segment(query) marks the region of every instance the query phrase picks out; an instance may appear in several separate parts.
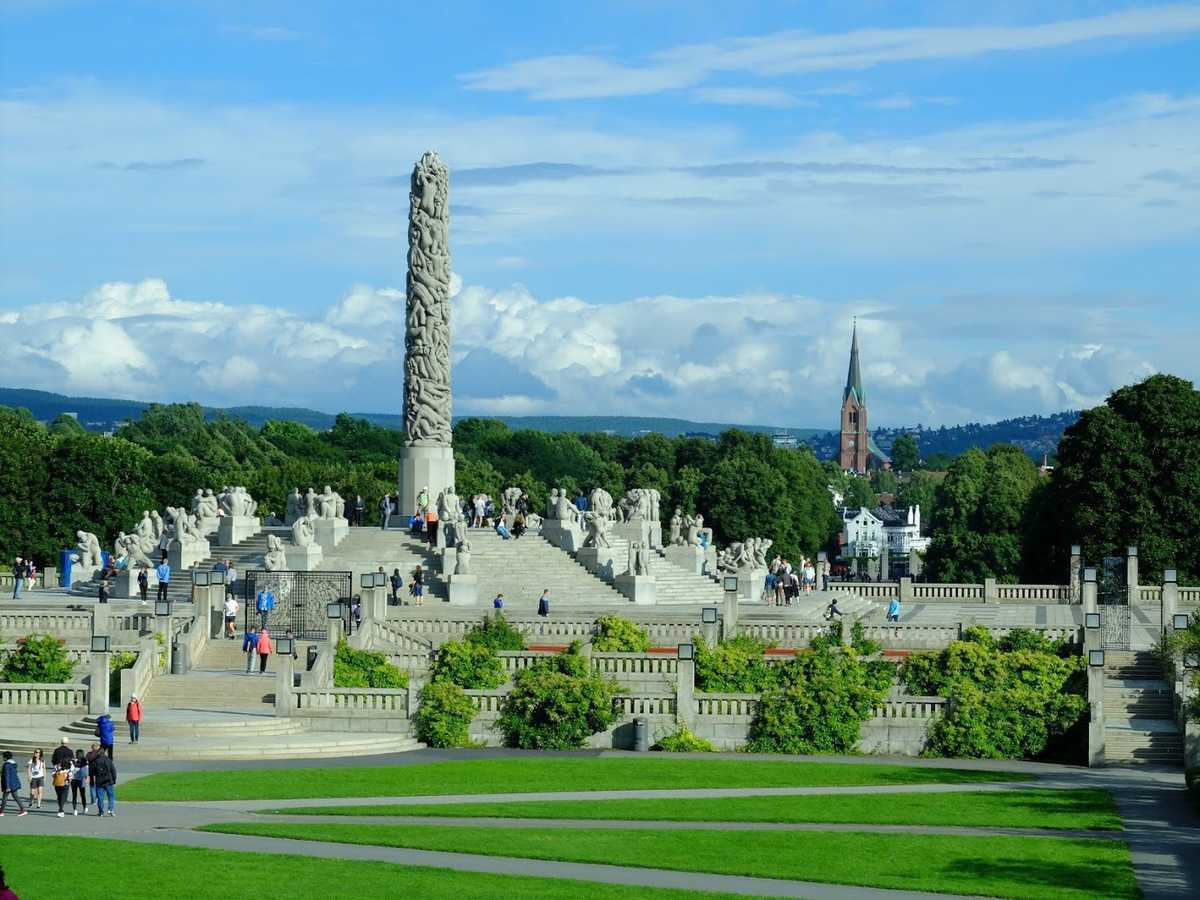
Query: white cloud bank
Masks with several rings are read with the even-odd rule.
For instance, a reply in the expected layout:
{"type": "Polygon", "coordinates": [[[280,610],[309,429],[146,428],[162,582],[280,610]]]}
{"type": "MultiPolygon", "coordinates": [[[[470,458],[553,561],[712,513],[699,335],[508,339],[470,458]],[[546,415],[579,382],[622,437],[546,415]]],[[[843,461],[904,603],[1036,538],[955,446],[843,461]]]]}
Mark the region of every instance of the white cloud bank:
{"type": "MultiPolygon", "coordinates": [[[[663,295],[595,306],[575,296],[541,300],[520,286],[496,290],[455,280],[453,305],[456,413],[673,415],[694,419],[821,427],[834,421],[844,378],[851,309],[812,298],[768,293],[687,298],[663,295]]],[[[272,306],[237,306],[173,298],[162,279],[104,284],[76,301],[35,305],[0,314],[0,326],[8,338],[5,384],[75,394],[220,404],[298,405],[330,410],[398,412],[401,398],[404,292],[358,285],[317,316],[306,317],[272,306]]],[[[1154,372],[1155,365],[1119,340],[1121,305],[1099,306],[1081,323],[1075,299],[1036,298],[1028,324],[1046,337],[1033,340],[1010,327],[1022,305],[968,299],[948,303],[934,312],[940,329],[893,320],[894,311],[878,305],[858,322],[874,422],[941,424],[1095,405],[1114,387],[1154,372]],[[1057,344],[1063,334],[1081,334],[1080,344],[1057,344]],[[989,347],[970,337],[982,331],[994,334],[989,347]]]]}

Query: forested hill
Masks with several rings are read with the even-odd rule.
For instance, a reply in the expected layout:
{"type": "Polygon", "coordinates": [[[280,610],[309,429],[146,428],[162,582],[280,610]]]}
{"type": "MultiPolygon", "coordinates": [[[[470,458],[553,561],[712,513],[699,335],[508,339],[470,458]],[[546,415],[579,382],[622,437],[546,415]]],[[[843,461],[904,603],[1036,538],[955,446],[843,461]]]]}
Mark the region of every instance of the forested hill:
{"type": "MultiPolygon", "coordinates": [[[[872,433],[877,443],[885,452],[889,452],[894,441],[900,434],[909,433],[916,438],[921,456],[925,458],[936,455],[954,457],[972,448],[986,449],[996,444],[1012,444],[1022,448],[1030,457],[1040,460],[1043,454],[1054,455],[1064,431],[1079,419],[1079,411],[1067,411],[1046,416],[1028,416],[1004,420],[991,424],[969,423],[951,427],[927,428],[919,425],[914,427],[873,429],[872,433]]],[[[808,439],[818,458],[834,458],[838,449],[838,434],[830,431],[808,439]]]]}

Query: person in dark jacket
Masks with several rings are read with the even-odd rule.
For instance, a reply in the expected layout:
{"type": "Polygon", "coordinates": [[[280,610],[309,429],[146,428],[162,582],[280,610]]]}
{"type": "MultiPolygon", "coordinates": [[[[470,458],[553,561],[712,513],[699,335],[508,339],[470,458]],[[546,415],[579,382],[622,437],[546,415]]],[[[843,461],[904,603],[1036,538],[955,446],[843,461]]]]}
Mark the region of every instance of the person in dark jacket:
{"type": "Polygon", "coordinates": [[[137,580],[140,597],[142,603],[146,603],[148,599],[148,586],[149,582],[148,575],[148,571],[145,565],[139,568],[137,580]]]}
{"type": "Polygon", "coordinates": [[[400,605],[400,591],[403,585],[403,581],[398,568],[395,568],[390,578],[391,594],[391,605],[400,605]]]}
{"type": "Polygon", "coordinates": [[[0,816],[5,815],[5,810],[10,794],[16,803],[18,808],[18,816],[27,816],[27,811],[19,796],[22,785],[19,776],[19,770],[11,751],[6,750],[3,754],[3,764],[0,768],[0,816]]]}
{"type": "Polygon", "coordinates": [[[539,599],[537,607],[537,615],[543,617],[548,617],[550,610],[550,601],[549,592],[548,589],[543,591],[543,593],[539,599]]]}
{"type": "Polygon", "coordinates": [[[96,799],[99,817],[105,815],[105,800],[109,801],[107,816],[115,816],[115,786],[117,779],[115,764],[106,754],[100,753],[96,758],[90,769],[95,781],[96,799]]]}
{"type": "Polygon", "coordinates": [[[63,737],[60,742],[60,746],[55,749],[52,755],[51,761],[54,766],[59,766],[65,764],[69,765],[74,755],[69,746],[69,738],[63,737]]]}
{"type": "Polygon", "coordinates": [[[95,733],[99,741],[102,750],[112,759],[114,751],[113,747],[114,743],[115,729],[111,717],[106,712],[98,718],[95,733]]]}

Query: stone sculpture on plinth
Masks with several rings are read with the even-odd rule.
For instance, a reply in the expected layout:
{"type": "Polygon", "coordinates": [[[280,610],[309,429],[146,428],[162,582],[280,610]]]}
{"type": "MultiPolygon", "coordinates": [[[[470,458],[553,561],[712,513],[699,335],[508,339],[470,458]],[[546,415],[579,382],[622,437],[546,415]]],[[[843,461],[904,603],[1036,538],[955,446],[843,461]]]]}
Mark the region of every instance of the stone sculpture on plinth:
{"type": "Polygon", "coordinates": [[[73,563],[72,572],[72,582],[90,580],[102,566],[102,554],[98,538],[92,533],[80,530],[76,532],[77,545],[70,557],[73,563]]]}
{"type": "Polygon", "coordinates": [[[264,557],[263,567],[268,571],[279,571],[288,569],[287,555],[282,542],[278,536],[272,534],[267,536],[267,551],[264,557]]]}
{"type": "Polygon", "coordinates": [[[406,292],[406,317],[403,412],[405,436],[399,466],[399,510],[406,516],[417,508],[418,490],[423,487],[434,497],[454,483],[454,460],[451,441],[450,277],[448,171],[435,152],[426,152],[415,165],[411,179],[406,292]]]}
{"type": "Polygon", "coordinates": [[[209,542],[200,531],[195,519],[182,507],[166,507],[169,524],[166,528],[166,534],[170,537],[167,546],[168,562],[173,572],[183,572],[209,556],[209,542]]]}
{"type": "Polygon", "coordinates": [[[627,568],[626,572],[614,578],[614,587],[636,604],[654,604],[656,600],[656,588],[655,581],[650,572],[649,547],[641,541],[634,541],[629,543],[627,568]]]}
{"type": "Polygon", "coordinates": [[[739,599],[757,600],[763,590],[768,567],[767,554],[773,543],[772,539],[760,538],[748,538],[744,541],[731,544],[720,553],[718,560],[718,567],[721,571],[738,575],[738,593],[739,599]]]}
{"type": "Polygon", "coordinates": [[[478,602],[478,578],[471,570],[471,548],[469,543],[465,541],[459,541],[454,549],[456,557],[453,574],[448,576],[448,600],[451,605],[472,606],[478,602]]]}
{"type": "Polygon", "coordinates": [[[291,525],[291,545],[284,545],[285,569],[293,571],[310,571],[316,568],[323,557],[323,549],[316,541],[315,517],[300,516],[291,525]]]}
{"type": "Polygon", "coordinates": [[[238,543],[261,532],[261,521],[257,516],[258,504],[243,486],[224,486],[221,492],[216,498],[221,514],[217,527],[218,541],[221,545],[228,546],[238,543]]]}

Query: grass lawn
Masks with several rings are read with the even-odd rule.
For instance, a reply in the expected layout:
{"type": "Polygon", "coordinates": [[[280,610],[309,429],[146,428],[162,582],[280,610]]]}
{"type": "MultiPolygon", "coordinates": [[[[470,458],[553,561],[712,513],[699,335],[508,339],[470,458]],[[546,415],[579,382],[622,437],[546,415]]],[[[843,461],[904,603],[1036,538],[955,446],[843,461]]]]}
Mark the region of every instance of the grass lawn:
{"type": "Polygon", "coordinates": [[[515,801],[500,803],[472,803],[306,807],[274,810],[282,814],[361,816],[444,816],[740,822],[882,824],[1121,830],[1123,826],[1110,793],[1099,789],[1059,790],[1034,789],[991,792],[928,793],[824,796],[777,796],[668,800],[515,801]]]}
{"type": "Polygon", "coordinates": [[[238,852],[100,839],[38,836],[34,837],[0,837],[0,855],[9,885],[22,900],[114,900],[134,900],[192,898],[219,900],[252,896],[258,900],[319,900],[406,896],[425,898],[518,897],[539,900],[565,900],[586,897],[602,900],[683,900],[687,898],[730,898],[734,895],[692,892],[555,879],[462,872],[446,869],[404,866],[381,862],[322,859],[293,855],[238,852]]]}
{"type": "Polygon", "coordinates": [[[526,829],[450,826],[374,826],[362,824],[274,824],[266,822],[206,826],[203,830],[310,840],[379,845],[482,854],[804,880],[855,885],[1016,898],[1138,898],[1128,847],[1120,841],[1016,837],[969,837],[907,834],[755,831],[631,831],[616,829],[537,828],[526,829]]]}
{"type": "Polygon", "coordinates": [[[743,787],[831,786],[1026,781],[1030,776],[1012,773],[874,764],[851,764],[725,759],[543,757],[484,759],[388,767],[166,772],[138,778],[121,786],[121,801],[168,801],[402,796],[567,791],[743,787]]]}

